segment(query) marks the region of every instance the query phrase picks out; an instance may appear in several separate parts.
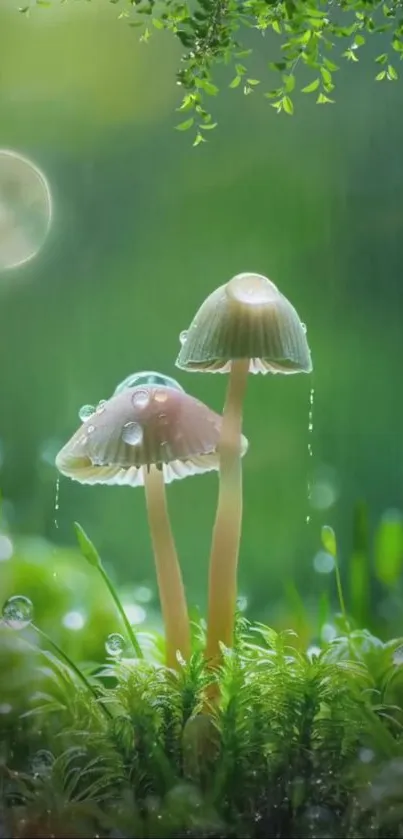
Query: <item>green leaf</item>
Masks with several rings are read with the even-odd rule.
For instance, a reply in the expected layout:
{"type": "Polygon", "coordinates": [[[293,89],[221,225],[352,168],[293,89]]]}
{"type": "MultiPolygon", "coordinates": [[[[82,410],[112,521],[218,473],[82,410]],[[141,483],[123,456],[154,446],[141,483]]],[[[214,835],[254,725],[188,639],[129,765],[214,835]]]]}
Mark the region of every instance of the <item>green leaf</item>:
{"type": "Polygon", "coordinates": [[[183,100],[181,105],[177,108],[177,111],[184,112],[192,109],[195,103],[196,99],[196,97],[192,94],[190,94],[185,96],[183,100]]]}
{"type": "Polygon", "coordinates": [[[215,96],[219,93],[219,88],[215,85],[206,79],[196,79],[195,82],[196,86],[200,88],[209,95],[215,96]]]}
{"type": "Polygon", "coordinates": [[[236,88],[240,85],[241,81],[241,76],[237,75],[239,76],[234,77],[234,78],[229,85],[230,88],[236,88]]]}
{"type": "Polygon", "coordinates": [[[214,123],[207,123],[200,125],[200,128],[205,131],[207,130],[211,130],[215,129],[218,123],[216,122],[214,123]]]}
{"type": "Polygon", "coordinates": [[[272,28],[277,34],[281,34],[282,30],[280,23],[276,20],[275,19],[272,23],[272,28]]]}
{"type": "Polygon", "coordinates": [[[309,93],[314,92],[318,88],[320,83],[320,79],[319,80],[319,77],[303,88],[301,92],[305,93],[309,93]]]}
{"type": "Polygon", "coordinates": [[[292,74],[283,77],[284,86],[285,92],[289,93],[293,91],[295,87],[295,76],[292,74]]]}
{"type": "Polygon", "coordinates": [[[337,555],[337,545],[336,536],[333,528],[327,525],[324,525],[321,530],[321,538],[323,546],[328,553],[335,558],[337,555]]]}
{"type": "Polygon", "coordinates": [[[388,55],[387,53],[383,53],[376,57],[375,62],[379,64],[386,64],[388,59],[388,55]]]}
{"type": "Polygon", "coordinates": [[[332,84],[332,75],[330,71],[326,68],[322,66],[321,69],[321,74],[324,82],[329,85],[332,84]]]}
{"type": "Polygon", "coordinates": [[[269,62],[268,66],[270,70],[277,71],[281,71],[285,70],[287,66],[285,61],[281,61],[279,62],[269,62]]]}
{"type": "Polygon", "coordinates": [[[260,84],[260,81],[256,79],[249,79],[248,77],[247,82],[248,84],[252,86],[255,86],[260,84]]]}
{"type": "Polygon", "coordinates": [[[196,147],[200,144],[207,141],[205,139],[199,131],[193,143],[193,146],[196,147]]]}
{"type": "Polygon", "coordinates": [[[99,568],[102,564],[98,553],[95,547],[79,523],[75,521],[74,526],[76,536],[80,550],[83,556],[91,566],[99,568]]]}
{"type": "Polygon", "coordinates": [[[383,70],[376,75],[375,78],[376,81],[380,81],[385,79],[387,74],[386,75],[386,70],[383,70]]]}
{"type": "Polygon", "coordinates": [[[243,66],[245,65],[240,64],[236,64],[235,67],[237,75],[242,76],[247,73],[247,68],[243,66]]]}
{"type": "Polygon", "coordinates": [[[177,125],[176,126],[176,130],[183,131],[189,130],[193,125],[194,123],[194,119],[193,117],[177,125]]]}
{"type": "Polygon", "coordinates": [[[317,104],[334,103],[334,100],[331,99],[321,92],[318,96],[316,102],[317,104]]]}
{"type": "Polygon", "coordinates": [[[388,67],[387,72],[387,76],[389,80],[397,80],[398,78],[398,74],[394,67],[393,66],[389,64],[388,67]]]}
{"type": "Polygon", "coordinates": [[[331,72],[335,72],[340,68],[335,63],[328,59],[329,58],[324,57],[323,59],[323,63],[331,72]]]}
{"type": "Polygon", "coordinates": [[[153,26],[157,29],[160,30],[165,29],[163,21],[158,18],[153,18],[152,21],[153,26]]]}
{"type": "Polygon", "coordinates": [[[403,522],[400,516],[388,514],[384,518],[377,532],[375,542],[375,572],[378,579],[383,583],[391,587],[395,586],[400,578],[403,567],[403,522]]]}
{"type": "Polygon", "coordinates": [[[354,39],[354,43],[356,46],[360,46],[364,45],[366,41],[364,36],[360,34],[357,34],[354,39]]]}
{"type": "Polygon", "coordinates": [[[294,108],[292,100],[288,96],[284,96],[283,99],[283,109],[287,114],[292,115],[294,112],[294,108]]]}

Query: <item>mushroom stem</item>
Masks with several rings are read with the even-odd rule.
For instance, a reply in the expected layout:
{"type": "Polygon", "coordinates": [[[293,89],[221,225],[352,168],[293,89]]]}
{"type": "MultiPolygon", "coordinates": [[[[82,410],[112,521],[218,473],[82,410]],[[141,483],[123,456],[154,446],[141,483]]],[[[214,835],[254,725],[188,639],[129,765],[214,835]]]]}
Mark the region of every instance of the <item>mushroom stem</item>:
{"type": "Polygon", "coordinates": [[[209,573],[209,595],[206,657],[213,666],[220,661],[220,642],[229,647],[232,645],[237,589],[237,571],[242,519],[242,476],[241,453],[242,410],[249,366],[249,359],[232,361],[223,416],[220,443],[219,495],[211,547],[209,573]]]}
{"type": "Polygon", "coordinates": [[[148,470],[144,466],[144,484],[148,519],[154,554],[160,600],[166,635],[166,663],[168,667],[178,669],[177,650],[181,655],[187,661],[191,653],[190,637],[190,627],[184,588],[182,577],[168,513],[163,472],[154,466],[148,470]]]}

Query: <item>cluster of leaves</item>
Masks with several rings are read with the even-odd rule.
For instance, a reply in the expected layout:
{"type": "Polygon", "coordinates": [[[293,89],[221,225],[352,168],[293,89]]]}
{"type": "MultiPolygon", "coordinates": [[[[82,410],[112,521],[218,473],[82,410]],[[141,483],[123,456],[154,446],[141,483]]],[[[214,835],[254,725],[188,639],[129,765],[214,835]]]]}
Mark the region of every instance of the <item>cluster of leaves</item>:
{"type": "Polygon", "coordinates": [[[401,837],[403,802],[399,781],[403,771],[403,676],[401,640],[384,644],[364,630],[341,635],[317,654],[300,653],[292,632],[279,634],[264,626],[239,622],[235,650],[224,650],[222,669],[213,675],[206,669],[200,650],[176,674],[155,663],[133,658],[111,661],[92,678],[89,691],[65,662],[46,656],[45,686],[18,723],[3,732],[4,751],[0,771],[1,810],[5,818],[7,835],[17,837],[106,836],[110,837],[251,836],[401,837]],[[221,702],[209,705],[206,700],[211,684],[219,682],[221,702]]]}
{"type": "MultiPolygon", "coordinates": [[[[396,63],[403,58],[403,13],[401,0],[278,0],[197,0],[191,3],[181,0],[109,0],[124,7],[120,14],[133,27],[142,26],[141,41],[148,41],[153,28],[170,30],[179,41],[184,51],[177,80],[184,92],[179,111],[187,117],[176,126],[180,130],[196,129],[194,146],[206,141],[206,132],[216,127],[205,99],[218,95],[219,89],[212,76],[219,64],[231,65],[233,69],[229,87],[242,89],[247,96],[263,85],[261,79],[254,78],[248,69],[248,60],[253,54],[251,30],[268,37],[268,69],[278,74],[278,83],[263,93],[277,113],[294,114],[293,94],[298,89],[307,94],[313,94],[318,104],[334,103],[335,74],[344,59],[351,64],[358,63],[361,49],[372,35],[381,36],[384,49],[375,59],[375,80],[380,81],[395,81],[398,77],[396,63]],[[247,50],[241,42],[243,30],[247,35],[247,50]]],[[[33,5],[50,5],[51,0],[32,0],[31,4],[20,9],[27,14],[33,5]]]]}

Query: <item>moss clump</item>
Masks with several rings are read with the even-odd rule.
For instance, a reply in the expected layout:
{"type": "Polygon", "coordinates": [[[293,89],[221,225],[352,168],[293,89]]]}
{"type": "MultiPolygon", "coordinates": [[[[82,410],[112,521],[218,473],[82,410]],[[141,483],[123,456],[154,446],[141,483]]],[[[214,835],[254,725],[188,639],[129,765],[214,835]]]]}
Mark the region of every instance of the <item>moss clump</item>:
{"type": "Polygon", "coordinates": [[[342,634],[316,654],[300,652],[294,633],[277,633],[263,625],[251,625],[241,619],[233,652],[225,649],[221,669],[212,674],[202,661],[202,629],[196,628],[193,657],[176,672],[149,661],[134,659],[115,660],[87,676],[97,699],[53,653],[38,649],[38,655],[45,658],[40,691],[30,698],[30,709],[15,725],[3,730],[2,792],[5,835],[16,837],[279,837],[403,837],[403,749],[402,730],[403,696],[402,639],[384,644],[364,630],[342,634]],[[206,706],[206,689],[213,679],[220,682],[221,702],[213,707],[206,706]]]}

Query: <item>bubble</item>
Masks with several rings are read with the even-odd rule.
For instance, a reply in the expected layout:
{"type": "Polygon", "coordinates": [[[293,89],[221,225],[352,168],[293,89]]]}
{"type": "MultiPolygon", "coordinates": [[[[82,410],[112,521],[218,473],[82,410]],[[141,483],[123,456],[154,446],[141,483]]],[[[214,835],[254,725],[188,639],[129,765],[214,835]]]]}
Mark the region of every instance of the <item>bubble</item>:
{"type": "Polygon", "coordinates": [[[84,626],[86,621],[84,616],[80,611],[72,611],[68,612],[63,616],[62,623],[67,629],[74,630],[81,630],[84,626]]]}
{"type": "Polygon", "coordinates": [[[185,343],[187,339],[189,332],[188,330],[184,330],[180,332],[179,339],[181,345],[183,346],[185,343]]]}
{"type": "Polygon", "coordinates": [[[123,605],[124,611],[127,617],[131,624],[139,624],[143,623],[146,618],[146,612],[144,608],[137,604],[131,603],[126,605],[123,605]]]}
{"type": "Polygon", "coordinates": [[[128,388],[138,387],[142,385],[160,385],[166,387],[170,387],[183,392],[184,389],[181,386],[174,378],[154,371],[143,371],[141,372],[132,374],[127,377],[116,387],[113,396],[117,395],[128,388]]]}
{"type": "Polygon", "coordinates": [[[95,412],[95,407],[91,405],[86,404],[81,407],[79,411],[79,418],[82,422],[86,422],[95,412]]]}
{"type": "Polygon", "coordinates": [[[122,437],[123,441],[130,445],[139,445],[142,441],[143,436],[143,432],[141,427],[138,423],[134,422],[129,422],[124,425],[122,432],[122,437]]]}
{"type": "Polygon", "coordinates": [[[143,408],[147,406],[150,400],[150,395],[148,391],[140,388],[135,390],[132,397],[132,401],[133,407],[143,408]]]}
{"type": "Polygon", "coordinates": [[[9,560],[13,553],[13,545],[11,540],[5,534],[0,534],[0,562],[9,560]]]}
{"type": "Polygon", "coordinates": [[[45,750],[38,750],[34,755],[31,761],[31,768],[34,774],[45,775],[49,773],[54,763],[54,758],[53,754],[49,751],[45,750]]]}
{"type": "Polygon", "coordinates": [[[1,149],[0,154],[0,270],[6,270],[20,266],[35,257],[42,247],[50,228],[52,213],[52,204],[49,186],[44,174],[28,159],[13,151],[1,149]]]}
{"type": "Polygon", "coordinates": [[[125,639],[121,634],[117,633],[111,633],[108,637],[105,643],[105,648],[108,655],[116,657],[120,657],[123,655],[126,645],[125,639]]]}
{"type": "Polygon", "coordinates": [[[3,619],[7,626],[17,630],[22,629],[29,625],[33,617],[33,605],[29,598],[18,595],[9,598],[3,605],[2,614],[3,619]]]}
{"type": "Polygon", "coordinates": [[[334,570],[335,564],[334,558],[331,554],[324,550],[320,550],[315,556],[313,561],[313,565],[316,572],[324,574],[330,573],[334,570]]]}

